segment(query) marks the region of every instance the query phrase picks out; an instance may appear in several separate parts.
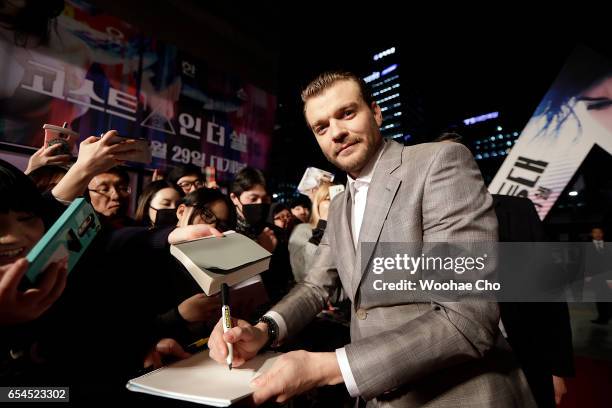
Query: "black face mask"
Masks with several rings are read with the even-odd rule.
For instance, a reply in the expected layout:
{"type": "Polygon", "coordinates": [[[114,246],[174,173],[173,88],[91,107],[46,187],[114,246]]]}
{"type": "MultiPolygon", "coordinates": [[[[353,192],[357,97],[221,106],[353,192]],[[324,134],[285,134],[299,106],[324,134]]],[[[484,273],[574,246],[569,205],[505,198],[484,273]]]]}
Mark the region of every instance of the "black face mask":
{"type": "Polygon", "coordinates": [[[242,204],[242,212],[245,220],[250,226],[254,228],[258,231],[264,229],[266,222],[270,209],[270,203],[262,203],[260,204],[242,204]]]}
{"type": "Polygon", "coordinates": [[[176,209],[156,209],[155,227],[159,227],[176,226],[178,222],[178,219],[176,215],[176,209]]]}

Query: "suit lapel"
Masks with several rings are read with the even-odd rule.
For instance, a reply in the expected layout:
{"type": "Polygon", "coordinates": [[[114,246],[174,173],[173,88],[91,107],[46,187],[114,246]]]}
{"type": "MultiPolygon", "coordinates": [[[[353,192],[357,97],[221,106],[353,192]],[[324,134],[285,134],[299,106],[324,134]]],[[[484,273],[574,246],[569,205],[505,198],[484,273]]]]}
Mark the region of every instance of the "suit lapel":
{"type": "Polygon", "coordinates": [[[357,256],[355,260],[352,279],[352,293],[354,298],[368,263],[374,251],[374,245],[367,245],[362,248],[361,242],[372,243],[378,242],[381,231],[400,184],[401,180],[391,175],[401,164],[403,146],[395,142],[387,142],[379,162],[376,167],[368,190],[366,206],[360,232],[357,250],[357,256]]]}

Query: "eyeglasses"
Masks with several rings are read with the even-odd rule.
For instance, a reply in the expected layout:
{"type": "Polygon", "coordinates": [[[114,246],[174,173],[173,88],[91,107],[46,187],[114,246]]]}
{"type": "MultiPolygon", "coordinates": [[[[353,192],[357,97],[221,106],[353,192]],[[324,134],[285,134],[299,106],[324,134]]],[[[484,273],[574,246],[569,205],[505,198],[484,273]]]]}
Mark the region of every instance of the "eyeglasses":
{"type": "Polygon", "coordinates": [[[291,215],[283,212],[284,213],[280,213],[273,217],[274,221],[281,221],[285,222],[286,221],[290,221],[292,217],[291,215]]]}
{"type": "Polygon", "coordinates": [[[196,180],[192,181],[184,181],[178,184],[179,187],[185,190],[185,189],[189,189],[192,187],[200,188],[204,186],[204,184],[202,180],[196,180]]]}
{"type": "Polygon", "coordinates": [[[120,185],[118,186],[102,186],[97,189],[88,189],[89,192],[93,192],[107,197],[111,197],[111,189],[114,189],[117,194],[121,196],[125,196],[129,195],[132,191],[131,186],[120,185]]]}
{"type": "Polygon", "coordinates": [[[205,207],[194,207],[193,211],[187,224],[192,224],[196,216],[200,216],[205,224],[213,225],[221,232],[227,231],[231,229],[225,220],[219,219],[209,208],[205,207]]]}

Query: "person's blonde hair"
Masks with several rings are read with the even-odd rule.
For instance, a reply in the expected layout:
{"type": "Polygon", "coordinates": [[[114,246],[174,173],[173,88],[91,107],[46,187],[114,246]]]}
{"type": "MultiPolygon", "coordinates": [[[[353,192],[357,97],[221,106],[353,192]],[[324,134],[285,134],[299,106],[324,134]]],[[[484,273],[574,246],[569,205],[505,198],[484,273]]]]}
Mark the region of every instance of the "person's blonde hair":
{"type": "Polygon", "coordinates": [[[312,207],[310,223],[311,226],[316,227],[321,217],[319,211],[319,204],[323,201],[330,200],[329,191],[329,187],[333,184],[328,182],[322,181],[319,186],[313,198],[312,203],[312,207]]]}
{"type": "Polygon", "coordinates": [[[304,105],[304,113],[305,111],[306,103],[308,99],[321,95],[326,90],[339,81],[346,80],[354,81],[358,85],[362,98],[367,106],[371,106],[373,99],[367,84],[358,76],[353,73],[346,71],[328,71],[320,74],[309,83],[301,92],[301,98],[304,105]]]}

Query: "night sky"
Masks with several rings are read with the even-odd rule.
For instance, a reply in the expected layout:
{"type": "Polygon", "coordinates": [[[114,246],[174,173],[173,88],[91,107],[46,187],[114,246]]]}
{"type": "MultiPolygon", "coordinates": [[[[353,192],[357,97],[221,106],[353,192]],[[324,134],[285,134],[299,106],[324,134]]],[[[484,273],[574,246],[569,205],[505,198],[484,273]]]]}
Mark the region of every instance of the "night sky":
{"type": "Polygon", "coordinates": [[[413,87],[423,98],[425,126],[422,132],[414,138],[415,142],[430,141],[449,125],[470,117],[497,110],[506,125],[520,132],[561,69],[565,61],[577,44],[582,43],[600,52],[610,54],[612,42],[607,40],[610,36],[598,36],[592,31],[565,31],[563,26],[528,24],[519,19],[511,23],[464,25],[456,22],[450,25],[441,21],[426,28],[417,28],[408,24],[370,24],[370,28],[356,26],[346,30],[346,22],[336,24],[321,22],[316,24],[320,29],[310,32],[300,31],[295,20],[291,20],[280,27],[278,92],[279,104],[270,171],[273,183],[294,179],[298,181],[306,166],[312,165],[333,170],[326,162],[302,118],[299,94],[303,85],[319,72],[330,69],[347,69],[365,75],[373,70],[368,66],[373,54],[392,46],[399,47],[402,88],[413,87]]]}

